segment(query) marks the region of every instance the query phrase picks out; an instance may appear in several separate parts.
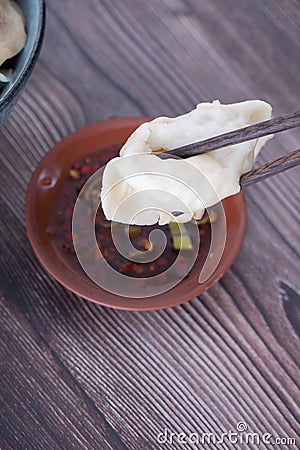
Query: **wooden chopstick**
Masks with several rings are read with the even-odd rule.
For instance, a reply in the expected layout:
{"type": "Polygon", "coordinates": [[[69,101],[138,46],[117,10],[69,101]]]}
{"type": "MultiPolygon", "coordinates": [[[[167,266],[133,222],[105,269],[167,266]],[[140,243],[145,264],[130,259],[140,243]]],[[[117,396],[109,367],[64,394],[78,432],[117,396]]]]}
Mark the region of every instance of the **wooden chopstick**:
{"type": "MultiPolygon", "coordinates": [[[[203,154],[208,152],[262,137],[284,131],[300,126],[300,110],[292,114],[275,118],[249,126],[207,139],[177,148],[160,154],[163,158],[167,155],[172,155],[183,158],[203,154]]],[[[283,156],[243,175],[240,180],[240,184],[242,188],[264,180],[274,175],[282,172],[300,164],[300,149],[283,156]]]]}
{"type": "Polygon", "coordinates": [[[296,166],[300,164],[300,149],[298,149],[279,158],[264,165],[257,169],[251,171],[243,175],[240,179],[240,186],[243,188],[247,187],[253,184],[266,179],[272,176],[282,172],[296,166]]]}
{"type": "Polygon", "coordinates": [[[194,156],[205,153],[228,146],[233,145],[247,141],[294,128],[300,126],[300,110],[292,114],[275,118],[249,126],[204,140],[187,145],[162,153],[162,157],[169,155],[174,155],[183,158],[194,156]]]}

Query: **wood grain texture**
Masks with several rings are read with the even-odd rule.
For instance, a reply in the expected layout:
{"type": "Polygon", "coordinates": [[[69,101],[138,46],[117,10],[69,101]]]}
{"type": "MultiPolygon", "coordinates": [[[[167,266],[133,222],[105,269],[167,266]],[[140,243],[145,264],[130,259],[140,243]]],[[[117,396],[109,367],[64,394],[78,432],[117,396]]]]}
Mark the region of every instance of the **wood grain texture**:
{"type": "MultiPolygon", "coordinates": [[[[0,184],[1,198],[1,407],[0,449],[92,449],[135,450],[201,448],[195,445],[159,444],[156,436],[166,428],[171,432],[220,433],[236,429],[237,422],[245,421],[250,432],[271,433],[274,437],[295,437],[299,446],[299,330],[299,169],[294,169],[247,189],[248,225],[244,244],[233,266],[216,285],[199,298],[176,308],[148,313],[137,313],[109,310],[83,300],[68,292],[48,275],[36,260],[26,237],[23,215],[24,197],[30,177],[39,160],[60,139],[88,123],[114,116],[139,115],[176,115],[192,109],[197,102],[217,99],[228,103],[256,97],[271,102],[276,117],[299,109],[299,3],[292,0],[152,0],[146,3],[135,0],[74,0],[70,2],[51,0],[48,5],[46,38],[40,59],[26,88],[0,133],[2,179],[0,184]]],[[[299,131],[291,130],[275,137],[262,152],[257,162],[261,165],[299,147],[299,131]]],[[[205,448],[243,449],[245,444],[233,444],[228,441],[205,448]]],[[[251,449],[268,449],[270,444],[248,444],[251,449]]],[[[297,445],[276,445],[271,448],[293,448],[297,445]]]]}

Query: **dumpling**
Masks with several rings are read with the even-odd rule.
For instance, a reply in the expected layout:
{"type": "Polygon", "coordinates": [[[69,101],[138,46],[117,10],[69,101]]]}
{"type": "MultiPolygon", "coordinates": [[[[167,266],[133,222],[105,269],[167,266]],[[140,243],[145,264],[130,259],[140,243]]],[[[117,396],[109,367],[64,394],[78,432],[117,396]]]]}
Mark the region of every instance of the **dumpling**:
{"type": "Polygon", "coordinates": [[[0,71],[0,83],[3,82],[1,83],[6,83],[10,81],[12,74],[12,70],[10,69],[8,70],[6,70],[0,71]]]}
{"type": "Polygon", "coordinates": [[[14,56],[21,51],[25,44],[26,40],[26,36],[24,24],[24,20],[21,11],[19,7],[14,1],[8,0],[0,0],[0,67],[4,61],[14,56]]]}
{"type": "Polygon", "coordinates": [[[271,136],[228,147],[205,154],[184,159],[162,158],[156,152],[169,150],[256,123],[270,118],[272,109],[270,105],[260,100],[254,100],[233,104],[223,105],[218,101],[198,104],[196,108],[188,113],[174,118],[160,117],[139,126],[129,138],[120,151],[120,156],[109,161],[104,170],[102,183],[101,198],[103,211],[107,219],[128,224],[147,225],[158,223],[162,225],[171,221],[186,222],[194,218],[199,219],[207,208],[240,191],[239,179],[241,175],[251,170],[255,159],[263,145],[271,136]]]}

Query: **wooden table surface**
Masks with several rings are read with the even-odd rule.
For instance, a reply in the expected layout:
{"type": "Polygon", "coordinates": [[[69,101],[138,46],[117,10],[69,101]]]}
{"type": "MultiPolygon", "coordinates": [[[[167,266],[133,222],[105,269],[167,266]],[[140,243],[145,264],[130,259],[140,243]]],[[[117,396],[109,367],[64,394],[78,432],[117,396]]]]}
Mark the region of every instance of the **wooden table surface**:
{"type": "MultiPolygon", "coordinates": [[[[138,313],[112,310],[90,303],[70,293],[48,275],[36,259],[26,236],[23,211],[26,188],[35,167],[52,146],[69,133],[87,124],[111,117],[141,115],[178,115],[192,109],[198,102],[219,99],[226,103],[257,98],[271,102],[275,116],[299,110],[299,38],[300,8],[297,0],[74,0],[70,1],[52,0],[48,2],[46,37],[40,59],[19,101],[0,132],[2,166],[1,201],[1,449],[111,449],[124,450],[218,448],[298,448],[289,438],[299,438],[299,241],[299,170],[294,169],[247,189],[248,226],[243,247],[232,267],[217,284],[204,294],[181,306],[156,312],[138,313]],[[223,442],[196,444],[204,432],[219,437],[229,430],[240,433],[247,425],[249,433],[258,433],[261,442],[235,443],[236,435],[224,436],[223,442]],[[273,445],[263,438],[264,432],[272,435],[273,445]]],[[[259,157],[260,164],[299,147],[299,132],[295,130],[275,136],[259,157]]]]}

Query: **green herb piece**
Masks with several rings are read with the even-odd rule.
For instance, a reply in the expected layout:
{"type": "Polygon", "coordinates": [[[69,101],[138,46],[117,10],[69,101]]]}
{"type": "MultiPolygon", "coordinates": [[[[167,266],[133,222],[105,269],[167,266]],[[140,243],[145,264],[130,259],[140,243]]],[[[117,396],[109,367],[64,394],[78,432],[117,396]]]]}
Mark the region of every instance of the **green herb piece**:
{"type": "Polygon", "coordinates": [[[169,227],[172,238],[173,245],[173,249],[177,251],[182,250],[191,250],[193,247],[192,241],[184,224],[180,223],[170,222],[169,227]]]}

